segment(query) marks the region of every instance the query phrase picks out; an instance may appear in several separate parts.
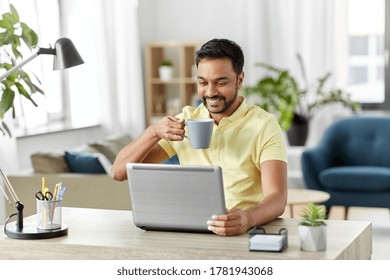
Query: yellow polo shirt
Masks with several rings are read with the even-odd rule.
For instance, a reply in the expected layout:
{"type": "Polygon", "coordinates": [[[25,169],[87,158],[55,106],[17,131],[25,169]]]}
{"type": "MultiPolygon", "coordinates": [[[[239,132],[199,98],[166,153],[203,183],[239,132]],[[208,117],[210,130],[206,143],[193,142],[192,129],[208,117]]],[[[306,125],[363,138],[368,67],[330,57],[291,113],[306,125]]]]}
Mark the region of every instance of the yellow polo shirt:
{"type": "MultiPolygon", "coordinates": [[[[222,119],[218,125],[214,124],[212,137],[209,149],[191,149],[189,140],[185,138],[181,141],[169,141],[161,139],[158,144],[165,150],[170,157],[176,153],[181,164],[204,165],[219,165],[222,169],[225,192],[226,209],[236,208],[247,209],[257,205],[262,199],[263,195],[261,181],[260,164],[265,161],[270,160],[276,160],[287,161],[284,137],[280,127],[275,117],[257,106],[247,105],[244,98],[243,102],[231,116],[222,119]]],[[[209,112],[205,106],[202,104],[196,108],[189,106],[184,107],[182,111],[177,117],[181,119],[198,118],[210,118],[209,112]]],[[[186,136],[188,132],[186,127],[186,136]]]]}

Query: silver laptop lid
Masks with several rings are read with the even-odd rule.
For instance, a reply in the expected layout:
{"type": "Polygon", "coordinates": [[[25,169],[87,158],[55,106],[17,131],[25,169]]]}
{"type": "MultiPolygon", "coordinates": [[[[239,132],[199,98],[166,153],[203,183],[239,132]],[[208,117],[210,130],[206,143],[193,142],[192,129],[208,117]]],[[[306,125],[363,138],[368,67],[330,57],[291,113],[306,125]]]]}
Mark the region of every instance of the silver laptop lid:
{"type": "Polygon", "coordinates": [[[128,163],[126,166],[131,199],[132,204],[133,218],[135,225],[143,229],[150,230],[184,231],[197,232],[209,232],[207,229],[207,222],[213,214],[221,214],[226,212],[222,174],[222,169],[218,166],[202,166],[180,165],[128,163]]]}

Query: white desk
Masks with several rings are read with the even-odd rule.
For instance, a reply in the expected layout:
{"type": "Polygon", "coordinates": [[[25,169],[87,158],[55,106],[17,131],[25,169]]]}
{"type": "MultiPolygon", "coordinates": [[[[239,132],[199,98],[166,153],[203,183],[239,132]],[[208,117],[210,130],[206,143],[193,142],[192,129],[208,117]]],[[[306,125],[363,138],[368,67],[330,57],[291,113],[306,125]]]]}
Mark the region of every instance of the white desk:
{"type": "MultiPolygon", "coordinates": [[[[288,248],[282,253],[258,252],[249,252],[248,247],[248,234],[231,237],[218,236],[213,234],[205,234],[145,231],[138,228],[133,224],[131,211],[89,209],[81,208],[65,208],[63,210],[63,222],[69,226],[69,232],[67,236],[52,239],[38,240],[15,240],[2,235],[0,239],[0,259],[156,259],[370,259],[372,252],[372,231],[370,222],[362,221],[328,221],[328,247],[326,251],[320,252],[305,252],[300,250],[298,231],[298,220],[292,219],[278,219],[265,226],[267,232],[276,232],[282,227],[286,227],[288,231],[288,248]]],[[[36,215],[24,219],[25,224],[36,224],[36,215]]]]}

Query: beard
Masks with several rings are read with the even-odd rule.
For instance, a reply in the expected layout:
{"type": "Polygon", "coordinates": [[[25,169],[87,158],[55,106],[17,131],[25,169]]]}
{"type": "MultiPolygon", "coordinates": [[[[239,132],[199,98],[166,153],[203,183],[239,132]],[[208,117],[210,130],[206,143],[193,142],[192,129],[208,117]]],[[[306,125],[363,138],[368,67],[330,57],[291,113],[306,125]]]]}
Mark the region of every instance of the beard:
{"type": "Polygon", "coordinates": [[[234,103],[237,100],[238,96],[238,91],[236,88],[236,91],[232,99],[228,100],[226,100],[226,97],[220,95],[214,96],[211,98],[207,96],[206,95],[203,99],[203,103],[210,113],[217,114],[221,114],[227,111],[234,103]],[[214,107],[211,105],[209,105],[207,101],[208,99],[211,100],[218,100],[218,102],[223,102],[223,104],[222,108],[218,108],[214,107]]]}

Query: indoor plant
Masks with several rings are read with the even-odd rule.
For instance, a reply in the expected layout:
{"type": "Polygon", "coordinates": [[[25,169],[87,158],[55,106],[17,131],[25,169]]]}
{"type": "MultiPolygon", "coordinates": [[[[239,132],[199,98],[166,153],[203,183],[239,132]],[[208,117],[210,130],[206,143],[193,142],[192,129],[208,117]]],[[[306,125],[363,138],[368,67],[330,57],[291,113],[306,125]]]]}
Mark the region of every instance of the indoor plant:
{"type": "Polygon", "coordinates": [[[326,216],[326,212],[325,208],[312,203],[307,206],[309,207],[303,209],[301,216],[303,218],[299,225],[298,229],[300,238],[301,249],[307,251],[322,251],[326,249],[326,225],[325,221],[326,216]]]}
{"type": "MultiPolygon", "coordinates": [[[[22,42],[31,50],[38,44],[38,37],[35,31],[28,27],[26,23],[20,21],[19,16],[14,6],[10,4],[10,11],[3,14],[0,19],[0,70],[5,71],[4,72],[10,69],[23,59],[20,49],[22,42]]],[[[37,106],[31,96],[34,92],[39,92],[43,94],[43,91],[31,80],[29,75],[24,70],[18,70],[0,82],[0,92],[1,96],[0,103],[0,117],[1,121],[0,126],[0,131],[4,136],[6,132],[11,137],[11,132],[3,120],[5,113],[12,108],[12,116],[15,118],[14,98],[17,93],[31,101],[34,106],[37,106]]]]}
{"type": "Polygon", "coordinates": [[[307,79],[304,64],[301,56],[297,53],[297,58],[299,63],[302,76],[304,83],[304,87],[300,86],[297,80],[288,70],[275,67],[265,63],[256,63],[256,65],[265,68],[273,74],[262,78],[253,86],[246,86],[243,93],[248,96],[255,95],[258,97],[256,103],[265,110],[275,114],[283,130],[287,131],[290,144],[294,145],[296,143],[291,143],[295,135],[306,136],[296,145],[304,145],[307,137],[309,122],[316,112],[325,105],[332,103],[341,103],[346,106],[350,107],[354,111],[359,111],[360,107],[359,103],[352,101],[348,93],[340,89],[334,89],[326,90],[325,86],[332,73],[327,73],[323,76],[319,78],[314,86],[310,85],[307,79]],[[297,134],[294,130],[295,128],[302,129],[297,134]]]}
{"type": "Polygon", "coordinates": [[[171,60],[165,59],[160,63],[159,70],[159,78],[162,80],[168,80],[172,79],[173,68],[173,64],[171,60]]]}

